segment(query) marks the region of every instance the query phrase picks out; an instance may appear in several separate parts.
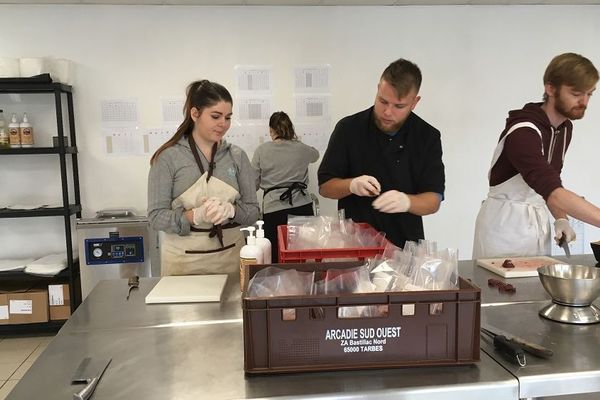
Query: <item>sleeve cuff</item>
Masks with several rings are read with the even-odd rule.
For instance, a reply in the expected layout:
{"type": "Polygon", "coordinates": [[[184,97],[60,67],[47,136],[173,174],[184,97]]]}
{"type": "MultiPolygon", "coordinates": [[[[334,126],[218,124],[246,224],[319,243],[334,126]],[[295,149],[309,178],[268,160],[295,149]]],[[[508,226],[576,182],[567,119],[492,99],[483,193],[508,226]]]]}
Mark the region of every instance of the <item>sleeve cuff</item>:
{"type": "Polygon", "coordinates": [[[185,236],[189,235],[191,226],[185,215],[182,210],[180,217],[180,230],[179,235],[181,236],[185,236]]]}

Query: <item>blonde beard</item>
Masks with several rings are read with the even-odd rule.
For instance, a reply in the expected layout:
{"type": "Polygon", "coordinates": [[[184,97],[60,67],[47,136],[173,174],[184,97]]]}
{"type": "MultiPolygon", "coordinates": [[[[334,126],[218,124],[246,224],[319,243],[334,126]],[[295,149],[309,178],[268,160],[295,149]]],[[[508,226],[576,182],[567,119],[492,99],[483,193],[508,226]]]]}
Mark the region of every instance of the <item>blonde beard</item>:
{"type": "Polygon", "coordinates": [[[393,133],[399,131],[402,126],[406,120],[407,119],[401,120],[398,124],[394,125],[391,129],[383,127],[378,117],[374,113],[374,121],[377,128],[381,131],[385,133],[393,133]]]}

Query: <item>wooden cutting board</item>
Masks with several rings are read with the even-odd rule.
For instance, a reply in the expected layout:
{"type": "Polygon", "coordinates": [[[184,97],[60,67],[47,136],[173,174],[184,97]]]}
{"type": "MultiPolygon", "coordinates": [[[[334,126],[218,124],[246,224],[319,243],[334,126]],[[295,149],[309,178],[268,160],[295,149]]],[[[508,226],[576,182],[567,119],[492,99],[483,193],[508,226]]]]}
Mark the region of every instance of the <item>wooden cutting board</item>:
{"type": "Polygon", "coordinates": [[[532,277],[538,276],[537,269],[542,266],[548,265],[559,264],[564,262],[545,256],[537,256],[535,257],[511,257],[488,259],[478,259],[476,264],[482,267],[505,278],[532,277]],[[505,268],[501,266],[507,259],[512,261],[515,266],[514,268],[505,268]]]}
{"type": "Polygon", "coordinates": [[[227,279],[227,275],[200,275],[178,276],[168,276],[162,277],[158,283],[145,298],[145,304],[162,303],[180,303],[203,302],[219,302],[221,299],[221,295],[227,279]]]}

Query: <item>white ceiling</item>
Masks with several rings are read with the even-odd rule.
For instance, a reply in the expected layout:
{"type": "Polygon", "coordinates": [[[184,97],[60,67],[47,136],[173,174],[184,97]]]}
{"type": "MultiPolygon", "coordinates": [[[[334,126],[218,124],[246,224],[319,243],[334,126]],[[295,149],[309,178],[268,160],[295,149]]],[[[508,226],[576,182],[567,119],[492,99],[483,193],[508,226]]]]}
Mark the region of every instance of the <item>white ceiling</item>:
{"type": "Polygon", "coordinates": [[[327,6],[389,6],[428,5],[596,5],[600,4],[600,0],[0,0],[0,4],[100,4],[123,5],[190,5],[213,6],[327,6]]]}

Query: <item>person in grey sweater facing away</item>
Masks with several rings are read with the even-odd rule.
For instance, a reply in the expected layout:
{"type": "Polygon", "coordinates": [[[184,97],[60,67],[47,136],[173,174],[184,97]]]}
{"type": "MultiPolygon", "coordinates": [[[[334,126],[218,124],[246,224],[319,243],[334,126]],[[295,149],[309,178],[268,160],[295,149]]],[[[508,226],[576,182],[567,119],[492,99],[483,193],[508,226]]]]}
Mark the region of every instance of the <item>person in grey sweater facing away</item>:
{"type": "Polygon", "coordinates": [[[299,141],[294,129],[293,123],[285,112],[279,111],[272,114],[269,122],[270,134],[272,141],[260,145],[254,153],[252,164],[258,174],[257,187],[263,190],[263,214],[265,235],[272,243],[272,263],[278,262],[277,226],[287,224],[288,215],[313,215],[312,199],[307,190],[308,182],[308,164],[316,162],[319,158],[318,150],[299,141]]]}

